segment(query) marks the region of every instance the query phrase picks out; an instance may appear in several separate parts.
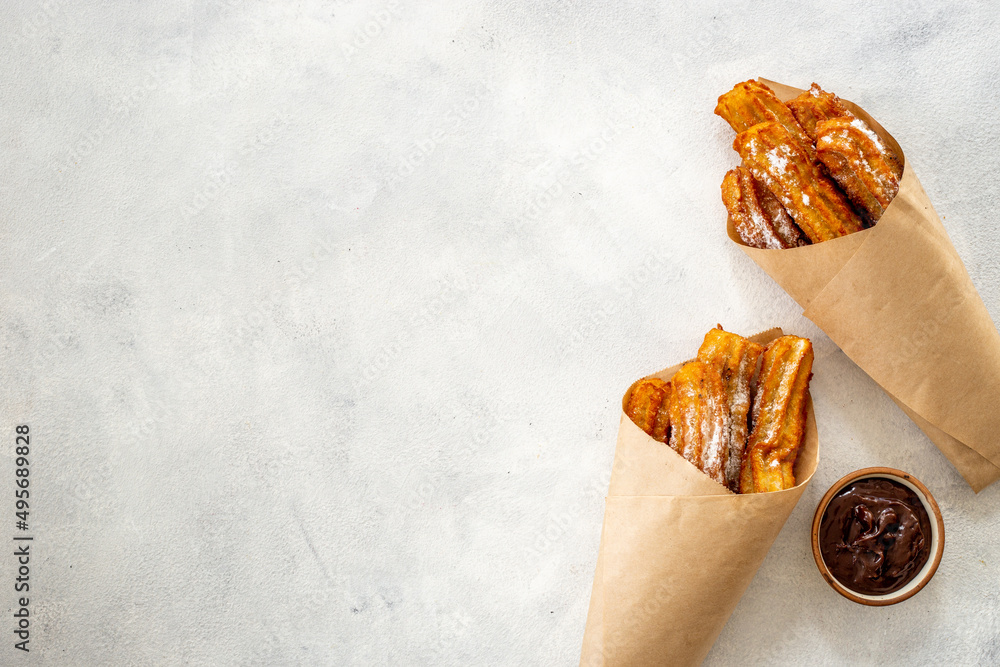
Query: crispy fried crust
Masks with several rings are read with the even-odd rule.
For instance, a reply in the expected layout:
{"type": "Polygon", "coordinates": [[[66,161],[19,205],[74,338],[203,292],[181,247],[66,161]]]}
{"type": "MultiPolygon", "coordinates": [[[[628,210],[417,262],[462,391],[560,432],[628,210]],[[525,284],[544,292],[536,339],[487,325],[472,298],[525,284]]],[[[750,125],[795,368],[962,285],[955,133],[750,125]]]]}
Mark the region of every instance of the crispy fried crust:
{"type": "Polygon", "coordinates": [[[720,484],[726,484],[725,472],[728,454],[729,416],[725,386],[719,369],[710,364],[699,361],[691,361],[680,368],[671,380],[673,389],[670,401],[670,434],[669,443],[672,448],[720,484]]]}
{"type": "Polygon", "coordinates": [[[847,200],[782,125],[775,122],[765,122],[754,126],[736,136],[733,146],[743,159],[744,166],[775,195],[798,226],[813,243],[825,241],[861,230],[864,224],[851,208],[847,200]]]}
{"type": "Polygon", "coordinates": [[[750,393],[751,381],[756,370],[758,360],[765,347],[736,334],[724,331],[719,327],[708,332],[698,352],[697,359],[719,369],[727,395],[729,433],[727,439],[727,455],[724,470],[725,484],[734,492],[739,492],[740,468],[748,436],[748,415],[750,407],[750,393]]]}
{"type": "Polygon", "coordinates": [[[658,378],[646,378],[634,386],[626,411],[627,416],[641,429],[655,439],[661,442],[666,442],[669,434],[669,412],[671,389],[671,384],[658,378]]]}
{"type": "Polygon", "coordinates": [[[865,211],[872,222],[876,222],[897,193],[902,172],[902,167],[896,155],[865,122],[857,118],[840,117],[821,121],[816,126],[818,159],[825,165],[829,173],[857,206],[865,211]]]}
{"type": "Polygon", "coordinates": [[[811,157],[812,140],[796,119],[792,112],[774,93],[769,87],[755,80],[750,80],[738,84],[730,91],[719,97],[717,106],[714,112],[725,120],[738,134],[762,122],[774,121],[782,125],[802,146],[811,157]]]}
{"type": "Polygon", "coordinates": [[[824,91],[818,84],[813,83],[810,89],[787,103],[794,116],[812,141],[816,141],[816,124],[821,121],[841,117],[854,117],[847,107],[842,103],[837,95],[824,91]]]}
{"type": "Polygon", "coordinates": [[[741,165],[726,173],[722,186],[722,198],[740,238],[748,245],[759,248],[772,249],[781,249],[801,246],[807,243],[801,232],[781,204],[768,189],[755,179],[749,170],[741,165]]]}
{"type": "Polygon", "coordinates": [[[752,411],[752,429],[742,463],[740,478],[740,493],[755,493],[787,489],[795,485],[793,466],[804,437],[808,388],[813,359],[812,345],[808,339],[791,336],[782,336],[771,342],[765,349],[752,411]]]}

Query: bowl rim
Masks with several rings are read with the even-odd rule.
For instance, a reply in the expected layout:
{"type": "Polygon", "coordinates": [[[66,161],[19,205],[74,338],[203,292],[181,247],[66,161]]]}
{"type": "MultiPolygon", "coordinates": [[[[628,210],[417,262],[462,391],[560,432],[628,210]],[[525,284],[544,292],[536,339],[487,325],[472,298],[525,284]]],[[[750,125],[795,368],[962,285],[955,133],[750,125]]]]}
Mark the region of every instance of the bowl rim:
{"type": "Polygon", "coordinates": [[[899,603],[912,597],[922,590],[935,574],[942,558],[945,539],[944,523],[940,509],[933,496],[926,486],[911,474],[890,467],[870,467],[852,471],[833,484],[819,502],[812,523],[811,541],[814,558],[821,575],[834,590],[854,602],[870,606],[885,606],[899,603]],[[819,545],[819,535],[821,520],[829,503],[836,494],[851,482],[868,477],[878,477],[895,478],[906,485],[915,486],[924,507],[936,528],[936,546],[928,564],[923,567],[924,572],[915,585],[911,582],[897,592],[878,596],[870,596],[853,591],[837,581],[824,562],[819,545]]]}

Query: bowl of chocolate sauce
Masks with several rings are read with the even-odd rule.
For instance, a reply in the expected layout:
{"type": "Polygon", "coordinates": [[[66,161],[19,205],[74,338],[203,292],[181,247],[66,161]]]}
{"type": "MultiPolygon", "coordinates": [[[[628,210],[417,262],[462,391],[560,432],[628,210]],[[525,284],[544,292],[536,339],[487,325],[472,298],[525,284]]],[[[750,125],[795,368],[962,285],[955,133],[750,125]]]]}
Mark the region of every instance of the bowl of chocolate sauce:
{"type": "Polygon", "coordinates": [[[812,545],[814,557],[821,574],[835,591],[855,602],[875,606],[895,604],[913,596],[929,582],[938,568],[944,548],[944,526],[940,509],[928,489],[912,475],[892,468],[876,467],[855,471],[836,482],[819,503],[812,525],[812,545]]]}

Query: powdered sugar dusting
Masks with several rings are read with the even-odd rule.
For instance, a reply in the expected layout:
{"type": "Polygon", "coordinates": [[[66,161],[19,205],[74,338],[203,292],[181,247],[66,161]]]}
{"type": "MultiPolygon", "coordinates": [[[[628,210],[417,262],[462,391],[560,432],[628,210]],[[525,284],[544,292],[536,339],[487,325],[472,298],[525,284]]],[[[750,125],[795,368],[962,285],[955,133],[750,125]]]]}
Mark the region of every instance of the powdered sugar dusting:
{"type": "Polygon", "coordinates": [[[863,133],[878,146],[882,147],[883,143],[880,137],[863,121],[859,118],[855,118],[851,121],[850,125],[863,133]]]}
{"type": "Polygon", "coordinates": [[[775,169],[779,171],[786,171],[789,163],[787,157],[781,155],[780,146],[769,150],[766,154],[768,157],[770,165],[775,169]]]}
{"type": "Polygon", "coordinates": [[[760,211],[753,207],[747,205],[746,210],[748,211],[752,223],[750,232],[756,242],[754,245],[759,245],[763,244],[766,248],[773,249],[774,240],[766,233],[767,227],[766,221],[760,211]]]}
{"type": "Polygon", "coordinates": [[[672,400],[684,406],[679,415],[672,412],[671,416],[677,418],[671,430],[670,445],[673,449],[716,481],[724,485],[723,457],[728,450],[727,440],[729,431],[725,392],[717,369],[702,362],[692,362],[675,374],[674,387],[675,394],[672,400]]]}
{"type": "Polygon", "coordinates": [[[801,233],[786,211],[782,210],[781,215],[776,217],[774,225],[777,232],[781,237],[794,241],[801,239],[801,233]]]}
{"type": "Polygon", "coordinates": [[[776,236],[772,230],[772,226],[762,210],[758,201],[757,205],[747,205],[746,209],[750,216],[752,223],[754,235],[759,242],[767,249],[782,249],[781,239],[776,236]]]}
{"type": "Polygon", "coordinates": [[[701,421],[701,433],[703,444],[701,465],[703,470],[717,481],[724,484],[722,454],[728,452],[729,416],[725,406],[709,393],[705,406],[706,418],[701,421]]]}
{"type": "Polygon", "coordinates": [[[750,407],[750,382],[759,355],[746,352],[741,358],[736,372],[729,380],[727,384],[727,392],[729,396],[729,448],[725,474],[728,480],[737,480],[748,435],[748,415],[750,407]]]}
{"type": "Polygon", "coordinates": [[[755,425],[754,443],[770,443],[773,447],[777,442],[786,417],[786,404],[777,405],[768,402],[776,396],[786,396],[791,393],[799,371],[798,363],[789,369],[788,361],[799,359],[807,342],[799,340],[780,352],[780,358],[772,359],[770,366],[762,369],[762,375],[758,382],[759,386],[769,386],[764,376],[765,371],[769,374],[772,382],[777,375],[778,389],[766,397],[762,391],[756,398],[753,408],[753,417],[755,425]]]}

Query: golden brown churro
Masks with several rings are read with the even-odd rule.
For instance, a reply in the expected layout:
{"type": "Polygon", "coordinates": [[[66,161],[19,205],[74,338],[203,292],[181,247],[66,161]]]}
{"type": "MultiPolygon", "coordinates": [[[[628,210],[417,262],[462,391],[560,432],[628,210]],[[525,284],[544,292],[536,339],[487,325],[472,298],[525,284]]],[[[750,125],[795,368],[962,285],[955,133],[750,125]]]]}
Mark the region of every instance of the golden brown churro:
{"type": "Polygon", "coordinates": [[[670,434],[669,443],[672,448],[720,484],[726,485],[725,471],[728,448],[727,443],[729,434],[727,396],[721,373],[715,366],[699,361],[691,361],[680,368],[671,380],[673,389],[670,404],[670,434]]]}
{"type": "Polygon", "coordinates": [[[755,80],[750,80],[738,84],[730,91],[719,97],[715,113],[724,119],[738,134],[761,122],[774,121],[783,126],[802,146],[807,152],[812,150],[812,140],[804,130],[788,107],[780,101],[769,87],[755,80]]]}
{"type": "Polygon", "coordinates": [[[632,391],[626,411],[627,416],[641,429],[655,439],[661,442],[666,442],[669,434],[669,410],[671,390],[671,384],[655,377],[645,379],[636,384],[632,391]]]}
{"type": "Polygon", "coordinates": [[[720,97],[715,112],[738,133],[733,145],[744,163],[726,174],[722,188],[723,199],[737,235],[746,245],[763,249],[787,249],[803,244],[796,229],[812,244],[857,232],[878,221],[897,193],[903,169],[901,159],[871,127],[834,94],[813,83],[810,89],[784,104],[767,85],[753,80],[740,83],[720,97]],[[757,188],[741,174],[746,168],[755,180],[757,188]],[[767,190],[774,198],[763,195],[760,191],[767,190]]]}
{"type": "Polygon", "coordinates": [[[735,493],[752,493],[789,488],[795,484],[793,469],[804,434],[808,390],[813,355],[810,340],[794,336],[781,336],[765,346],[733,333],[725,332],[720,325],[707,333],[694,360],[686,363],[667,381],[654,377],[645,378],[634,385],[625,406],[625,414],[651,438],[670,447],[705,474],[735,493]]]}
{"type": "Polygon", "coordinates": [[[828,240],[861,230],[863,226],[861,219],[854,213],[847,200],[828,177],[824,175],[786,129],[776,122],[765,122],[754,126],[736,136],[733,146],[743,159],[744,166],[775,195],[795,222],[813,243],[828,240]]]}
{"type": "Polygon", "coordinates": [[[726,174],[722,186],[722,198],[738,235],[748,245],[759,248],[774,249],[797,247],[807,243],[800,230],[794,223],[777,198],[744,167],[738,166],[726,174]]]}
{"type": "Polygon", "coordinates": [[[812,141],[816,142],[816,124],[821,121],[841,117],[855,117],[835,94],[824,91],[818,84],[813,83],[810,89],[787,103],[794,116],[812,141]]]}
{"type": "Polygon", "coordinates": [[[736,334],[724,331],[719,327],[708,332],[698,352],[698,360],[719,369],[727,395],[728,418],[729,431],[726,445],[727,453],[724,471],[725,483],[733,492],[738,492],[741,464],[748,435],[748,415],[750,407],[751,381],[756,371],[758,360],[765,347],[736,334]]]}
{"type": "Polygon", "coordinates": [[[765,349],[751,416],[753,424],[742,465],[740,477],[740,493],[755,493],[787,489],[795,485],[793,467],[804,436],[808,388],[813,359],[812,345],[808,339],[791,336],[782,336],[771,342],[765,349]]]}
{"type": "Polygon", "coordinates": [[[817,155],[832,177],[854,203],[865,211],[873,223],[879,219],[898,191],[902,168],[898,159],[875,132],[861,119],[850,117],[841,117],[822,121],[817,124],[817,155]]]}

